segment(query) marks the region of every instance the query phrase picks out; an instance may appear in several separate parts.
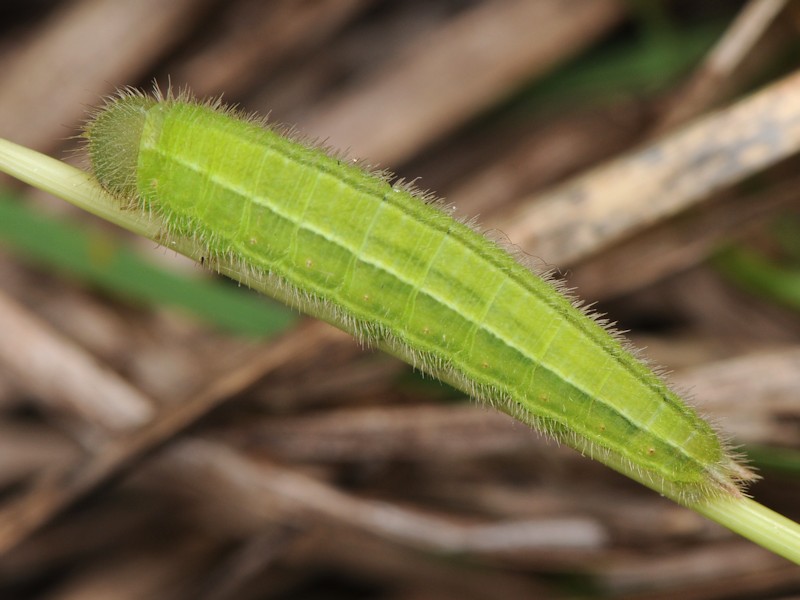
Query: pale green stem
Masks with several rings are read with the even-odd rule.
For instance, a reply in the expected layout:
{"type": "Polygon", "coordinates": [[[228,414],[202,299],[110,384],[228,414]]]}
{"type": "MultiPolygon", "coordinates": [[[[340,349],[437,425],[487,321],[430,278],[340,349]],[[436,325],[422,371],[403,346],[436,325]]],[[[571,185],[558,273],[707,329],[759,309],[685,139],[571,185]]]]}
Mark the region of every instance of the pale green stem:
{"type": "Polygon", "coordinates": [[[800,525],[773,511],[750,498],[744,497],[722,497],[688,506],[693,510],[785,558],[800,565],[800,525]]]}
{"type": "MultiPolygon", "coordinates": [[[[119,202],[104,191],[92,176],[62,162],[0,138],[0,170],[29,184],[51,193],[83,209],[118,225],[123,228],[162,243],[163,228],[156,217],[139,210],[127,210],[119,206],[119,202]]],[[[800,564],[800,525],[767,508],[750,498],[729,496],[717,498],[690,505],[689,508],[791,561],[800,564]]],[[[227,263],[222,260],[214,266],[221,272],[250,286],[268,292],[277,299],[287,301],[274,286],[263,286],[260,281],[248,279],[237,270],[233,262],[227,263]]],[[[168,245],[171,249],[199,261],[204,254],[203,248],[192,240],[170,239],[168,245]]]]}
{"type": "Polygon", "coordinates": [[[140,211],[132,210],[121,210],[119,203],[106,193],[91,175],[60,161],[30,149],[0,138],[0,170],[22,181],[63,199],[78,207],[137,234],[156,240],[158,239],[160,227],[140,211]]]}

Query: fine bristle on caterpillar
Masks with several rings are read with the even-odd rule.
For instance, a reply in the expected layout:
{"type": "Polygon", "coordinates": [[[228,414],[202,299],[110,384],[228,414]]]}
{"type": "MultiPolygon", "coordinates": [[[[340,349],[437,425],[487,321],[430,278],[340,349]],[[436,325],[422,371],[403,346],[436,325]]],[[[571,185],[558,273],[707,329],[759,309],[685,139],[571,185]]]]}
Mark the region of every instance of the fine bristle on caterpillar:
{"type": "Polygon", "coordinates": [[[737,460],[718,433],[610,332],[561,294],[552,283],[523,265],[492,240],[453,218],[424,196],[277,131],[215,103],[200,103],[185,94],[149,96],[128,90],[109,100],[92,118],[85,129],[93,172],[102,186],[129,205],[156,214],[164,224],[166,238],[189,237],[204,245],[206,261],[213,269],[215,257],[232,258],[245,278],[258,278],[298,308],[351,332],[365,343],[378,346],[652,488],[685,504],[722,494],[737,495],[753,474],[737,460]]]}

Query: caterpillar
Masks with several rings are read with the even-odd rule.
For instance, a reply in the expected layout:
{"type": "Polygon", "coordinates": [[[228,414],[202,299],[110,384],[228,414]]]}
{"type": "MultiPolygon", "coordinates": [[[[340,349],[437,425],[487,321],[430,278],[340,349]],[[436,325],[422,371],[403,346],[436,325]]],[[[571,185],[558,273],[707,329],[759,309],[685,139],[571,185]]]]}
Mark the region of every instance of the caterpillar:
{"type": "Polygon", "coordinates": [[[94,113],[84,129],[93,173],[100,184],[128,207],[157,214],[165,229],[165,239],[184,237],[203,245],[204,264],[213,268],[216,257],[232,260],[244,281],[255,279],[298,309],[349,331],[364,343],[392,352],[427,374],[437,377],[678,502],[691,504],[717,496],[738,496],[753,475],[719,434],[619,337],[559,290],[547,275],[539,274],[474,227],[451,217],[437,200],[304,141],[217,102],[196,101],[188,92],[149,95],[124,89],[94,113]]]}

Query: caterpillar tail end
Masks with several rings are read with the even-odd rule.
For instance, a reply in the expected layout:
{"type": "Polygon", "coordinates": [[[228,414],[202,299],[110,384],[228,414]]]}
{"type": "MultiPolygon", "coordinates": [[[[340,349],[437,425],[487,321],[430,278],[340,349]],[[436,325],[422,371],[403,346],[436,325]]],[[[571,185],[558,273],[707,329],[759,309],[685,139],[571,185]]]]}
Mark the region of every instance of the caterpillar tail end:
{"type": "Polygon", "coordinates": [[[726,454],[724,463],[716,466],[716,468],[709,470],[708,474],[713,482],[724,491],[730,493],[731,496],[747,496],[746,490],[747,485],[760,479],[760,476],[754,471],[737,455],[726,454]]]}

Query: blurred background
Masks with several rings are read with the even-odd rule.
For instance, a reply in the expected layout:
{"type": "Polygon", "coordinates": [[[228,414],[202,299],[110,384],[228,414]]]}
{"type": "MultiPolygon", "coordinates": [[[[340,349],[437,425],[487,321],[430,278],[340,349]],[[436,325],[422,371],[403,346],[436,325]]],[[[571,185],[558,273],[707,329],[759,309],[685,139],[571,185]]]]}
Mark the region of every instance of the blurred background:
{"type": "MultiPolygon", "coordinates": [[[[0,597],[27,599],[482,599],[486,598],[785,599],[800,597],[800,569],[610,471],[382,355],[361,348],[347,336],[307,319],[52,198],[3,177],[0,201],[0,597]]],[[[85,167],[76,137],[89,109],[121,86],[189,88],[200,97],[216,97],[258,113],[447,198],[460,218],[476,219],[495,237],[507,240],[537,269],[550,270],[623,330],[735,442],[765,478],[750,489],[756,500],[800,520],[800,177],[800,5],[793,1],[476,0],[62,0],[4,0],[0,5],[0,136],[85,167]]]]}

